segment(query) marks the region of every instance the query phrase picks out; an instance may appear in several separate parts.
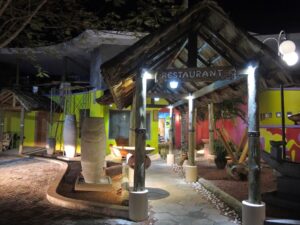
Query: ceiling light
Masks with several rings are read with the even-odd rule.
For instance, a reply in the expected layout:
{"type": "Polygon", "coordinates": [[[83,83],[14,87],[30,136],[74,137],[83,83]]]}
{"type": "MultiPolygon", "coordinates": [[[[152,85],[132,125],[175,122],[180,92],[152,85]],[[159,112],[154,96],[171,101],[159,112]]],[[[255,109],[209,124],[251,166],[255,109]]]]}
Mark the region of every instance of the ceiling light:
{"type": "Polygon", "coordinates": [[[173,80],[169,82],[170,88],[175,89],[178,87],[178,81],[174,80],[173,80]]]}
{"type": "Polygon", "coordinates": [[[159,97],[155,97],[154,100],[155,102],[156,100],[156,102],[160,100],[160,98],[159,97]]]}

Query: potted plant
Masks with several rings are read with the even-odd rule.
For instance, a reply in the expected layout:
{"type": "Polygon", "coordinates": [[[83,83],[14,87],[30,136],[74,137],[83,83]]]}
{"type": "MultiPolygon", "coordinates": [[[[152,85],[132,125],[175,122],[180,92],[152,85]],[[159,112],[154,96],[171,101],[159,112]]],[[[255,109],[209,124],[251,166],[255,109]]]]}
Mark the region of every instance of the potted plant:
{"type": "Polygon", "coordinates": [[[227,153],[225,148],[221,141],[217,140],[215,140],[214,143],[214,153],[215,157],[214,161],[218,169],[224,169],[227,163],[227,158],[226,160],[227,153]]]}

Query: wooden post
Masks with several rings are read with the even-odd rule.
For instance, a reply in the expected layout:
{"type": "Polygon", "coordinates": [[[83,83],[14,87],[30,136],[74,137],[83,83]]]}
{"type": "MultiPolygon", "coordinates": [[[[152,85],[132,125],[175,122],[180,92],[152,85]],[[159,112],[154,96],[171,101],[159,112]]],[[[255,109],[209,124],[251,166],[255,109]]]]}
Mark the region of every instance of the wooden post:
{"type": "Polygon", "coordinates": [[[4,123],[4,115],[3,110],[0,109],[0,153],[3,149],[3,139],[4,123]]]}
{"type": "Polygon", "coordinates": [[[20,123],[20,135],[19,150],[19,154],[23,154],[23,150],[24,134],[24,120],[25,114],[25,110],[22,106],[21,110],[20,123]]]}
{"type": "Polygon", "coordinates": [[[135,138],[135,156],[134,179],[134,191],[143,191],[145,188],[145,164],[144,166],[145,158],[145,154],[146,132],[146,79],[143,75],[141,69],[140,72],[136,77],[136,88],[135,93],[136,97],[135,106],[136,107],[135,112],[135,122],[136,126],[135,133],[136,131],[135,138]]]}
{"type": "Polygon", "coordinates": [[[181,112],[181,148],[182,152],[187,152],[186,134],[186,112],[182,111],[181,112]]]}
{"type": "Polygon", "coordinates": [[[195,112],[193,104],[193,100],[192,96],[190,96],[188,102],[188,107],[189,115],[188,113],[189,118],[188,131],[188,162],[190,166],[194,166],[195,164],[195,158],[194,154],[195,144],[195,131],[194,127],[195,119],[195,112]]]}
{"type": "Polygon", "coordinates": [[[260,163],[260,146],[259,139],[260,135],[259,130],[259,120],[258,97],[258,86],[259,82],[258,75],[254,68],[251,72],[249,68],[248,79],[248,120],[249,154],[248,158],[249,166],[248,184],[249,192],[248,201],[253,204],[261,204],[260,179],[260,174],[261,170],[260,163]]]}
{"type": "Polygon", "coordinates": [[[208,106],[208,110],[209,126],[209,153],[212,154],[214,153],[214,131],[215,127],[214,110],[214,105],[213,103],[209,103],[208,106]]]}
{"type": "Polygon", "coordinates": [[[170,121],[169,136],[169,153],[167,154],[173,154],[173,106],[170,106],[169,109],[170,117],[170,121]]]}
{"type": "Polygon", "coordinates": [[[132,103],[131,107],[130,122],[129,139],[129,146],[134,146],[135,144],[135,134],[136,136],[135,131],[136,125],[135,121],[136,123],[135,117],[136,119],[136,98],[134,94],[132,103]]]}

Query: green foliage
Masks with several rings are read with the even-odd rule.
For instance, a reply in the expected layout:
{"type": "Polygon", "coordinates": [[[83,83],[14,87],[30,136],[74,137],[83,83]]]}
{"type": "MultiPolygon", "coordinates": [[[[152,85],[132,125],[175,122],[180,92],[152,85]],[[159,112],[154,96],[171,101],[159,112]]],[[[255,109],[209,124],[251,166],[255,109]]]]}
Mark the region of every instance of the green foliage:
{"type": "Polygon", "coordinates": [[[241,108],[241,107],[244,103],[243,99],[241,98],[234,98],[236,99],[224,100],[223,102],[215,104],[215,108],[214,115],[216,120],[221,119],[230,119],[234,117],[239,117],[246,122],[245,113],[241,108]]]}
{"type": "Polygon", "coordinates": [[[223,144],[220,140],[216,139],[214,141],[214,154],[216,157],[217,158],[221,159],[225,159],[227,155],[226,149],[225,148],[223,144]]]}
{"type": "MultiPolygon", "coordinates": [[[[108,30],[127,31],[151,32],[155,30],[170,21],[174,17],[184,11],[181,5],[182,1],[174,0],[139,0],[135,1],[131,0],[100,0],[96,1],[88,0],[77,0],[65,1],[48,1],[40,10],[30,23],[9,46],[12,47],[32,47],[50,45],[66,41],[71,39],[78,35],[87,29],[108,30]]],[[[40,0],[31,0],[32,4],[37,4],[40,0]]],[[[23,4],[22,1],[16,1],[16,4],[23,4]]]]}

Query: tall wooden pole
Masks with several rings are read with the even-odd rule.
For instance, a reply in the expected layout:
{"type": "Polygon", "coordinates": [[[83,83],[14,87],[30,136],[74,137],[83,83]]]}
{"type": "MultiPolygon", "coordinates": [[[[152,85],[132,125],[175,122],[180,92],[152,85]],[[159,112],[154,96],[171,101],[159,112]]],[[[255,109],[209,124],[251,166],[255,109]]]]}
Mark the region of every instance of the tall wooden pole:
{"type": "Polygon", "coordinates": [[[195,144],[195,125],[194,127],[195,119],[195,112],[193,102],[194,101],[192,97],[193,96],[190,96],[188,102],[188,113],[189,118],[188,131],[188,162],[190,166],[194,166],[195,164],[195,158],[194,154],[195,144]]]}
{"type": "Polygon", "coordinates": [[[129,146],[134,146],[135,144],[135,134],[136,136],[135,132],[136,124],[135,125],[136,119],[135,121],[136,115],[136,99],[135,95],[134,95],[131,107],[130,122],[129,139],[129,146]]]}
{"type": "Polygon", "coordinates": [[[4,115],[3,110],[0,109],[0,153],[3,149],[3,139],[4,123],[4,115]]]}
{"type": "Polygon", "coordinates": [[[24,134],[24,120],[25,114],[25,110],[22,106],[21,110],[20,121],[20,137],[19,150],[19,154],[23,154],[23,150],[24,134]]]}
{"type": "Polygon", "coordinates": [[[259,139],[260,135],[259,130],[259,120],[258,97],[258,87],[259,83],[258,74],[254,69],[250,70],[249,68],[248,79],[248,124],[249,158],[248,156],[249,166],[248,185],[249,191],[248,202],[255,204],[261,204],[260,179],[260,174],[261,170],[260,163],[260,146],[259,139]]]}
{"type": "Polygon", "coordinates": [[[143,76],[143,72],[141,69],[140,72],[136,77],[136,88],[135,93],[136,97],[135,106],[136,104],[135,116],[136,114],[135,121],[136,126],[135,133],[136,131],[135,138],[135,156],[134,179],[134,191],[143,191],[145,188],[145,154],[146,132],[146,80],[143,76]]]}
{"type": "Polygon", "coordinates": [[[169,154],[173,154],[173,106],[170,106],[169,109],[170,117],[170,121],[169,136],[169,154]]]}
{"type": "Polygon", "coordinates": [[[186,134],[186,113],[187,112],[181,111],[181,146],[182,152],[187,152],[186,134]]]}
{"type": "Polygon", "coordinates": [[[214,153],[214,131],[215,127],[214,112],[214,105],[213,103],[209,103],[208,106],[208,111],[209,127],[209,153],[212,154],[214,153]]]}

